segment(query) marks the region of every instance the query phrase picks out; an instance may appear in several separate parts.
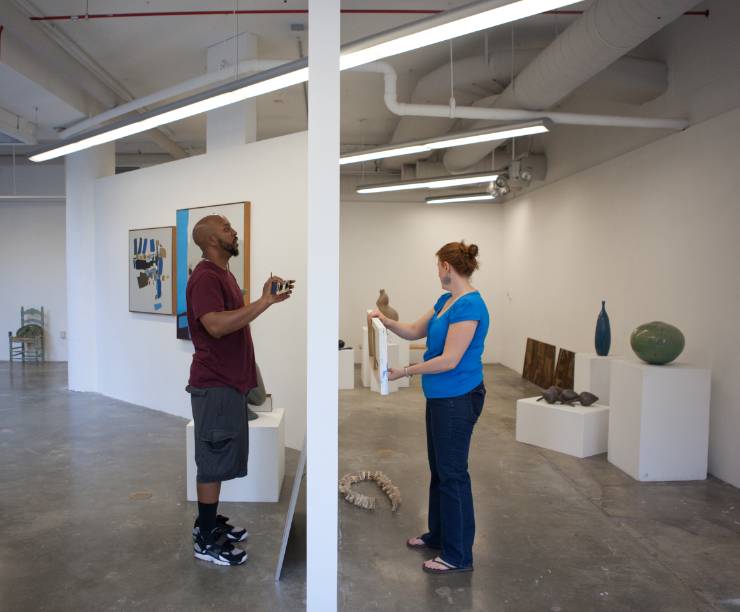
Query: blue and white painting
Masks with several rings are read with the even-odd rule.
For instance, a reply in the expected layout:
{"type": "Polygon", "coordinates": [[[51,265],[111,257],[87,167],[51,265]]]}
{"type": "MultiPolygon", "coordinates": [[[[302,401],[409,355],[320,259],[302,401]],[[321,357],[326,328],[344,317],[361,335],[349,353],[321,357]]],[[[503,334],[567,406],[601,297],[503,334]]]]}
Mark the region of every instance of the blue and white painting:
{"type": "Polygon", "coordinates": [[[165,227],[129,230],[129,311],[134,312],[174,315],[176,311],[173,287],[174,259],[174,227],[165,227]]]}
{"type": "Polygon", "coordinates": [[[245,301],[249,301],[250,269],[250,202],[233,203],[177,210],[176,224],[177,230],[177,339],[190,339],[187,318],[186,288],[189,277],[195,267],[202,259],[200,248],[193,242],[192,231],[196,223],[206,216],[216,214],[227,218],[238,236],[239,255],[231,258],[229,267],[243,293],[245,301]]]}

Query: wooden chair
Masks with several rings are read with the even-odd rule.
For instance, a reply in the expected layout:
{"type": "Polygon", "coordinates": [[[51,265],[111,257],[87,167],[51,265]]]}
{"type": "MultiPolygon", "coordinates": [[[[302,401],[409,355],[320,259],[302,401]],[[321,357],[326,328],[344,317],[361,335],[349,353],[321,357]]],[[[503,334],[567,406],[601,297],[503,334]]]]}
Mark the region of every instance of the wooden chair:
{"type": "Polygon", "coordinates": [[[21,327],[14,333],[8,331],[9,347],[9,361],[19,360],[24,362],[29,361],[43,362],[45,358],[44,347],[44,309],[28,308],[21,307],[21,327]]]}

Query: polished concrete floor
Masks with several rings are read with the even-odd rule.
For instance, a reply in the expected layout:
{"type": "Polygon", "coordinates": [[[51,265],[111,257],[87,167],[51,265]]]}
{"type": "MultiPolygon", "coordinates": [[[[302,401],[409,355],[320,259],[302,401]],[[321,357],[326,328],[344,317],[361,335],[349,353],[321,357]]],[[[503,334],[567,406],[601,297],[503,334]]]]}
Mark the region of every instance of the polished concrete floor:
{"type": "Polygon", "coordinates": [[[287,505],[298,453],[289,450],[281,504],[222,504],[219,510],[250,530],[247,564],[235,568],[220,567],[193,559],[190,532],[197,504],[185,501],[185,420],[94,394],[66,392],[66,364],[27,365],[0,363],[0,608],[1,612],[54,611],[103,611],[305,610],[305,500],[300,500],[282,581],[276,585],[273,579],[287,505]]]}
{"type": "Polygon", "coordinates": [[[383,398],[362,388],[340,393],[340,473],[363,469],[383,470],[401,490],[403,504],[395,515],[381,492],[366,482],[359,488],[378,497],[378,508],[372,512],[340,502],[340,600],[344,611],[510,611],[514,612],[607,611],[671,612],[740,610],[740,491],[716,479],[685,483],[637,483],[607,462],[604,455],[581,460],[514,441],[516,398],[534,395],[538,391],[509,369],[486,366],[487,401],[474,433],[470,462],[476,507],[477,530],[474,573],[434,577],[421,572],[421,562],[431,555],[405,549],[405,538],[424,532],[428,478],[424,424],[424,401],[416,378],[412,387],[383,398]]]}
{"type": "MultiPolygon", "coordinates": [[[[343,612],[384,611],[662,611],[666,612],[740,610],[740,491],[717,480],[687,483],[636,483],[600,456],[580,460],[514,441],[514,399],[537,392],[510,369],[486,367],[487,401],[474,435],[471,462],[478,528],[475,550],[475,573],[452,576],[429,576],[420,570],[425,554],[405,549],[404,538],[420,533],[425,527],[427,474],[424,426],[424,402],[416,378],[413,387],[384,398],[365,389],[340,392],[340,474],[357,469],[382,469],[400,488],[404,501],[396,515],[370,483],[358,487],[379,497],[378,509],[371,513],[340,501],[340,604],[343,612]]],[[[93,394],[67,393],[65,364],[0,366],[0,611],[97,611],[305,610],[305,501],[301,499],[282,582],[275,586],[273,572],[297,453],[290,450],[281,504],[224,504],[223,511],[250,529],[249,560],[244,567],[222,568],[193,560],[189,532],[196,508],[185,500],[184,461],[184,420],[93,394]]]]}

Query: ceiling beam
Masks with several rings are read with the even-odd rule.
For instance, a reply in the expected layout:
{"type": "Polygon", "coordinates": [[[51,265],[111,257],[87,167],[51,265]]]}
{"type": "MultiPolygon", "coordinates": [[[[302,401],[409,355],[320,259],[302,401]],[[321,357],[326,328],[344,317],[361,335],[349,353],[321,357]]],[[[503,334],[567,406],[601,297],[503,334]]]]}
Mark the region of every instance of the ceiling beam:
{"type": "Polygon", "coordinates": [[[15,114],[8,111],[0,107],[0,132],[27,145],[34,145],[38,144],[36,137],[36,125],[15,114]]]}

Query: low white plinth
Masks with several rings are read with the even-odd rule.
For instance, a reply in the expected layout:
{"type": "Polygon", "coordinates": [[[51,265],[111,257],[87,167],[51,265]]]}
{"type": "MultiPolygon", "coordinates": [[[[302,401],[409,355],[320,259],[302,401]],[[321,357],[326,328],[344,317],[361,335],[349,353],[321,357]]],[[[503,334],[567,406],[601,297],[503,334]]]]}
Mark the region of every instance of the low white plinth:
{"type": "Polygon", "coordinates": [[[654,481],[702,480],[706,478],[708,461],[709,417],[711,374],[709,370],[680,364],[654,366],[635,361],[613,360],[611,371],[611,406],[609,432],[609,461],[637,480],[654,481]]]}
{"type": "Polygon", "coordinates": [[[354,352],[350,349],[346,349],[344,350],[339,350],[339,389],[354,389],[355,375],[354,352]]]}
{"type": "MultiPolygon", "coordinates": [[[[275,502],[279,501],[285,470],[284,415],[284,409],[277,408],[270,412],[259,413],[259,418],[249,422],[249,445],[248,476],[223,482],[221,489],[220,501],[231,502],[275,502]]],[[[192,420],[186,426],[187,497],[188,501],[197,501],[196,482],[196,466],[194,456],[194,424],[192,420]]]]}
{"type": "Polygon", "coordinates": [[[610,388],[611,364],[613,357],[606,356],[604,357],[588,353],[576,353],[575,357],[574,376],[574,388],[577,392],[588,391],[599,397],[598,404],[610,405],[610,388]]]}
{"type": "Polygon", "coordinates": [[[609,420],[609,407],[597,404],[587,407],[577,406],[551,405],[543,400],[538,402],[536,397],[517,400],[516,440],[574,456],[582,458],[606,452],[607,447],[609,420]]]}

